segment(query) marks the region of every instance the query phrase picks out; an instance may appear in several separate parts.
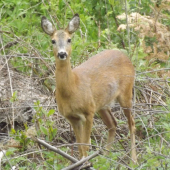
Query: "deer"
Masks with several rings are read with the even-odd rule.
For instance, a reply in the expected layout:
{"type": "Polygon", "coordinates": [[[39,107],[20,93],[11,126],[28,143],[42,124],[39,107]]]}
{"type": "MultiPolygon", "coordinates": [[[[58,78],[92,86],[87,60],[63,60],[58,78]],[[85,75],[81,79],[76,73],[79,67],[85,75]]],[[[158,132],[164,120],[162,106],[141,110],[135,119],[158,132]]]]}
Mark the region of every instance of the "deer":
{"type": "Polygon", "coordinates": [[[109,152],[115,137],[117,122],[111,112],[111,107],[114,102],[118,101],[127,119],[130,132],[131,146],[131,158],[134,163],[137,161],[135,145],[135,124],[134,119],[131,113],[132,107],[132,94],[135,75],[135,70],[129,58],[120,50],[113,50],[111,49],[105,50],[91,57],[86,61],[80,65],[72,69],[70,60],[72,48],[71,47],[71,39],[74,32],[79,28],[80,22],[80,18],[78,14],[75,14],[68,24],[67,28],[57,30],[53,24],[44,16],[41,19],[41,26],[44,32],[50,36],[53,48],[53,52],[55,57],[55,61],[56,69],[55,73],[56,83],[56,92],[55,96],[59,113],[64,116],[71,125],[75,134],[76,142],[82,145],[78,145],[79,155],[81,159],[88,156],[89,147],[94,115],[97,112],[108,129],[108,136],[106,148],[109,152]]]}

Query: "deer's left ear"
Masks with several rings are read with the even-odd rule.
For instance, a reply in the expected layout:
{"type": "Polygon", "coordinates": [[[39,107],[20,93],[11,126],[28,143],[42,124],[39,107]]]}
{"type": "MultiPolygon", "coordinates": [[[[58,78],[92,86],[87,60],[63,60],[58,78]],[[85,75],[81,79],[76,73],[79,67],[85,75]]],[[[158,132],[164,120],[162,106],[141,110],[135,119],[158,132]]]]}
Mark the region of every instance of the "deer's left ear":
{"type": "Polygon", "coordinates": [[[51,35],[54,33],[55,29],[55,28],[51,22],[45,17],[43,16],[41,20],[41,24],[42,28],[46,34],[51,35]]]}
{"type": "Polygon", "coordinates": [[[80,23],[80,19],[78,14],[75,14],[71,20],[70,21],[66,29],[66,31],[67,31],[71,34],[75,32],[79,27],[80,23]]]}

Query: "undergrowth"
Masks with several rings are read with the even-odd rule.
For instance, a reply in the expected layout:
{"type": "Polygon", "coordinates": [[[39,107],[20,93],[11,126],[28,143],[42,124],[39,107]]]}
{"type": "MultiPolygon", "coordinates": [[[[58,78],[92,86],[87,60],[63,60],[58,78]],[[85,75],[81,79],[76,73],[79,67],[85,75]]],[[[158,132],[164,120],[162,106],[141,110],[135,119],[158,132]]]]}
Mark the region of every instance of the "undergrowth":
{"type": "MultiPolygon", "coordinates": [[[[11,1],[0,1],[0,17],[1,21],[0,26],[0,115],[6,115],[0,122],[0,134],[2,138],[0,141],[0,152],[5,154],[0,159],[1,169],[6,170],[17,168],[20,170],[28,169],[32,170],[51,169],[59,170],[70,165],[72,163],[60,155],[43,147],[33,139],[37,137],[60,149],[70,155],[78,159],[78,150],[73,132],[69,124],[57,111],[57,106],[54,99],[55,87],[55,61],[49,39],[42,31],[40,23],[41,16],[44,15],[56,23],[58,28],[63,28],[74,13],[79,13],[81,20],[80,30],[74,36],[72,42],[72,56],[71,60],[73,68],[85,61],[93,55],[105,49],[119,49],[125,52],[129,57],[135,67],[136,73],[136,78],[134,83],[133,98],[133,108],[132,112],[135,118],[136,128],[136,144],[137,150],[138,162],[135,166],[130,159],[130,137],[128,129],[127,121],[118,103],[112,108],[112,112],[118,123],[115,140],[113,142],[112,149],[105,155],[102,153],[90,161],[95,169],[103,170],[110,169],[140,169],[153,170],[151,169],[163,170],[170,169],[170,87],[170,62],[169,55],[170,39],[169,26],[170,22],[169,4],[168,0],[157,1],[145,0],[138,2],[132,0],[127,2],[127,6],[125,6],[124,1],[106,1],[102,0],[84,1],[75,0],[71,1],[55,0],[51,0],[47,2],[36,0],[31,1],[13,0],[11,1]]],[[[98,150],[104,150],[106,144],[107,130],[97,114],[94,119],[94,124],[91,137],[91,148],[88,154],[92,154],[98,150]]]]}

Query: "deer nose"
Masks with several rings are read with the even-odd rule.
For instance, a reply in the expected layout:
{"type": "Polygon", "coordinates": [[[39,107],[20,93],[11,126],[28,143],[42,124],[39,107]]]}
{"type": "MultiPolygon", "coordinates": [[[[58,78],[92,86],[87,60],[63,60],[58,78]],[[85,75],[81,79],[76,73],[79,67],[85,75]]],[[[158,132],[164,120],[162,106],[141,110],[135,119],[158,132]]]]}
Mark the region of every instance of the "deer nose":
{"type": "Polygon", "coordinates": [[[59,51],[58,56],[60,59],[65,59],[67,57],[67,53],[65,52],[60,52],[59,51]]]}

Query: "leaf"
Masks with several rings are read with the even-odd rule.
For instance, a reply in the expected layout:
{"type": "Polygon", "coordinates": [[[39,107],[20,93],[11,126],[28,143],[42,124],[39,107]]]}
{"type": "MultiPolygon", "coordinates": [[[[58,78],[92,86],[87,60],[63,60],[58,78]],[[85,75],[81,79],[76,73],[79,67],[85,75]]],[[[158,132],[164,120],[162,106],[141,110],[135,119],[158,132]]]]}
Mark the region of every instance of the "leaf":
{"type": "Polygon", "coordinates": [[[169,131],[170,130],[170,126],[169,123],[165,122],[163,122],[163,126],[165,129],[169,131]]]}
{"type": "Polygon", "coordinates": [[[109,2],[113,7],[114,5],[114,0],[109,0],[109,2]]]}
{"type": "Polygon", "coordinates": [[[47,116],[50,116],[54,114],[56,112],[54,111],[56,110],[52,109],[48,112],[47,116]]]}
{"type": "Polygon", "coordinates": [[[11,130],[12,134],[15,134],[16,133],[15,129],[12,128],[11,130]]]}
{"type": "Polygon", "coordinates": [[[11,155],[15,153],[16,150],[17,152],[17,149],[15,148],[9,148],[6,153],[6,157],[7,156],[11,155]]]}
{"type": "Polygon", "coordinates": [[[59,9],[61,10],[62,9],[64,4],[63,5],[63,0],[59,0],[59,9]]]}
{"type": "Polygon", "coordinates": [[[57,128],[53,129],[53,133],[52,131],[53,137],[56,136],[57,132],[57,129],[55,129],[57,128]]]}
{"type": "Polygon", "coordinates": [[[11,103],[17,100],[17,91],[16,91],[14,92],[13,93],[13,94],[10,100],[11,103]]]}
{"type": "Polygon", "coordinates": [[[48,131],[45,127],[41,125],[40,128],[41,131],[46,135],[48,135],[48,131]]]}
{"type": "Polygon", "coordinates": [[[34,104],[35,106],[39,106],[40,105],[40,101],[38,99],[34,104]]]}

